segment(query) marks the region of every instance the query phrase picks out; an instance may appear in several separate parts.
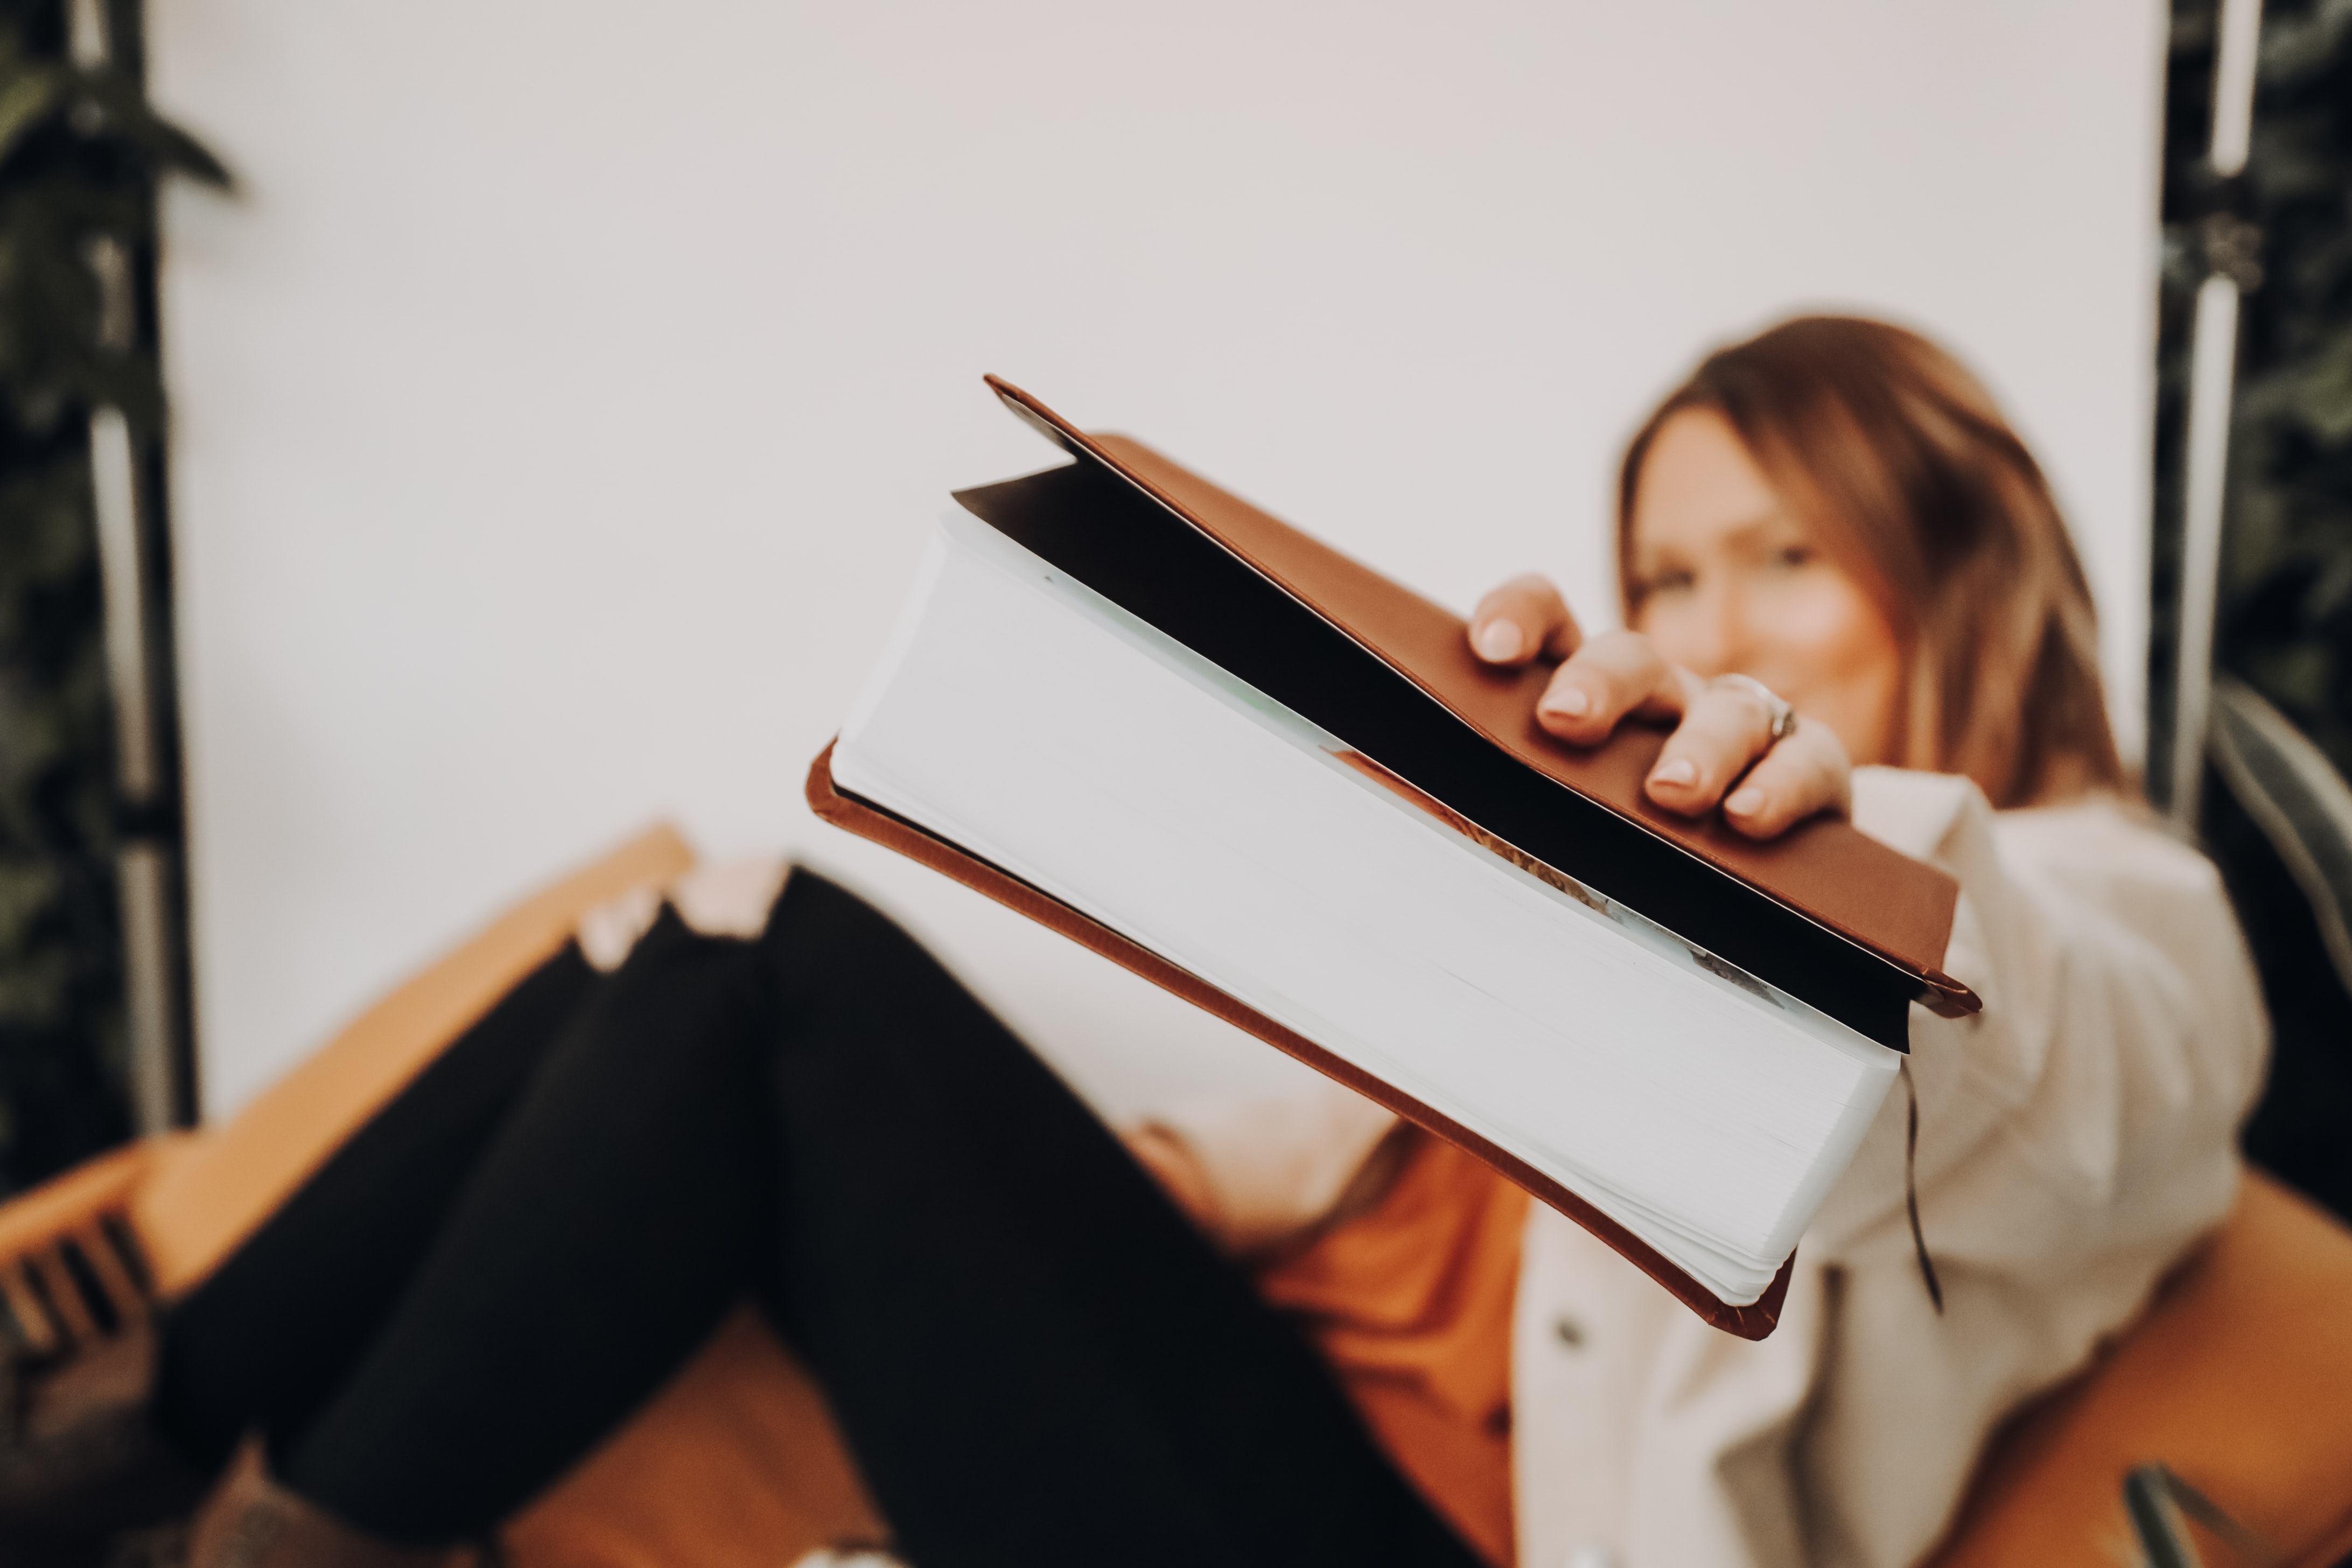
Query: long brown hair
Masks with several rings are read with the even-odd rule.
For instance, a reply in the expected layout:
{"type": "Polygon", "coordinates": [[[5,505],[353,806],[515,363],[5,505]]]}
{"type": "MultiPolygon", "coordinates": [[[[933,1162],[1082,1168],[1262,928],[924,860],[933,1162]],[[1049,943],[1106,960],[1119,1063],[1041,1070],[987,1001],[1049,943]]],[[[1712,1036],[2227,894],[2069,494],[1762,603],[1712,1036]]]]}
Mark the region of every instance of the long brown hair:
{"type": "Polygon", "coordinates": [[[1851,318],[1800,317],[1708,356],[1650,417],[1627,448],[1619,487],[1619,570],[1629,624],[1640,608],[1631,564],[1633,503],[1643,462],[1662,425],[1684,409],[1714,409],[1733,426],[1782,501],[1814,528],[1825,550],[1874,596],[1903,644],[1907,666],[1893,729],[1899,766],[1969,774],[1998,808],[2053,802],[2101,788],[2128,794],[2098,678],[2095,615],[2084,574],[2040,468],[1974,376],[1922,336],[1882,322],[1851,318]]]}

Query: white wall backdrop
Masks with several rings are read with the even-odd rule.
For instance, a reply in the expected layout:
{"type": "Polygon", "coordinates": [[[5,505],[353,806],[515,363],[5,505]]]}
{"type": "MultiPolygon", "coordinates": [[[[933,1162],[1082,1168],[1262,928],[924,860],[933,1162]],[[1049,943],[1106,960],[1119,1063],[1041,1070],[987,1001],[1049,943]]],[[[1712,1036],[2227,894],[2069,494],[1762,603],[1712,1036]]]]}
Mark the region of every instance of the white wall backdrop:
{"type": "Polygon", "coordinates": [[[233,1109],[382,988],[530,885],[656,816],[674,816],[709,854],[785,846],[853,878],[911,923],[1086,1089],[1113,1109],[1285,1068],[1272,1055],[961,890],[821,826],[800,804],[801,779],[883,642],[925,531],[950,488],[1044,466],[1050,454],[980,388],[994,369],[1091,425],[1131,431],[1458,607],[1510,571],[1549,568],[1604,615],[1607,477],[1629,426],[1703,347],[1802,306],[1880,311],[1936,332],[1984,373],[2048,463],[2091,563],[2119,716],[2137,733],[2161,9],[2153,0],[1507,3],[874,3],[168,0],[151,8],[155,95],[237,169],[242,194],[172,198],[164,286],[205,1102],[233,1109]]]}

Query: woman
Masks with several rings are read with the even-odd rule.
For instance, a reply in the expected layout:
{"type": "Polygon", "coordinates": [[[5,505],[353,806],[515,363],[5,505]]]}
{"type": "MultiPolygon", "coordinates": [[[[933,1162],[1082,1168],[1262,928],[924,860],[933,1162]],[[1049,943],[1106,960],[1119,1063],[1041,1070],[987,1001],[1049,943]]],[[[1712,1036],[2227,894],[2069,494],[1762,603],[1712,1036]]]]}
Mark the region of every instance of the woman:
{"type": "Polygon", "coordinates": [[[402,1562],[490,1529],[621,1423],[748,1292],[821,1380],[902,1553],[912,1563],[1649,1563],[1913,1562],[1937,1539],[1991,1424],[2133,1316],[2163,1268],[2227,1209],[2238,1174],[2231,1137],[2259,1071],[2264,1029],[2239,940],[2210,867],[2138,824],[2101,706],[2086,589],[2036,468],[1966,373],[1917,337],[1864,321],[1806,320],[1712,356],[1642,429],[1624,462],[1619,527],[1627,631],[1586,638],[1547,584],[1519,578],[1481,602],[1469,635],[1491,662],[1563,657],[1538,712],[1564,741],[1591,744],[1632,714],[1676,722],[1647,787],[1660,804],[1769,837],[1822,809],[1949,869],[1964,889],[1948,969],[1986,998],[1978,1020],[1914,1019],[1919,1209],[1943,1300],[1929,1300],[1904,1213],[1904,1110],[1891,1104],[1804,1241],[1778,1333],[1753,1344],[1708,1330],[1598,1242],[1344,1091],[1171,1113],[1123,1147],[913,943],[839,889],[780,866],[609,912],[471,1029],[169,1318],[154,1415],[181,1453],[211,1467],[257,1429],[277,1480],[241,1479],[206,1510],[198,1563],[402,1562]],[[1801,721],[1776,744],[1775,702],[1793,702],[1801,721]]]}
{"type": "MultiPolygon", "coordinates": [[[[2063,1378],[2137,1312],[2165,1268],[2227,1211],[2239,1175],[2233,1136],[2260,1077],[2267,1029],[2242,942],[2210,865],[2153,831],[2131,799],[2100,697],[2089,595],[2043,479],[1980,386],[1949,357],[1915,335],[1868,321],[1796,320],[1710,357],[1646,422],[1627,450],[1618,495],[1623,632],[1586,638],[1549,584],[1523,577],[1486,596],[1471,620],[1473,647],[1497,664],[1568,654],[1538,705],[1542,725],[1570,742],[1594,742],[1632,712],[1678,719],[1647,787],[1657,803],[1768,837],[1814,809],[1847,810],[1861,828],[1955,875],[1963,893],[1946,968],[1985,998],[1979,1017],[1949,1022],[1913,1010],[1919,1214],[1943,1300],[1923,1282],[1905,1211],[1905,1097],[1895,1094],[1803,1240],[1780,1331],[1758,1345],[1732,1341],[1700,1325],[1580,1229],[1538,1205],[1521,1232],[1508,1373],[1517,1555],[1524,1564],[1910,1563],[1930,1550],[1949,1521],[1986,1436],[2023,1398],[2063,1378]],[[1762,681],[1803,716],[1795,735],[1769,746],[1766,704],[1725,674],[1762,681]]],[[[1239,1215],[1260,1236],[1303,1218],[1321,1194],[1286,1192],[1264,1132],[1285,1120],[1257,1107],[1245,1119],[1213,1108],[1169,1118],[1161,1151],[1188,1151],[1198,1212],[1239,1215]]]]}

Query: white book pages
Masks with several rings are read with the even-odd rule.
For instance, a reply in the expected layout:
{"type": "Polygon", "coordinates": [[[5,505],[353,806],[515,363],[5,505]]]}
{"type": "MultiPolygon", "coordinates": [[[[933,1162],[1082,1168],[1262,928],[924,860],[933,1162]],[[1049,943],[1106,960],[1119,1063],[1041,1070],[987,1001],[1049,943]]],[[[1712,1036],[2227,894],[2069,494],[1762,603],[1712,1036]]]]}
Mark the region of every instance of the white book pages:
{"type": "Polygon", "coordinates": [[[1202,659],[973,518],[948,516],[893,645],[842,733],[832,764],[838,787],[909,819],[1087,914],[1525,1160],[1633,1231],[1729,1304],[1760,1297],[1874,1118],[1901,1058],[1785,994],[1717,964],[1609,898],[1580,901],[1452,830],[1338,759],[1346,743],[1202,659]]]}

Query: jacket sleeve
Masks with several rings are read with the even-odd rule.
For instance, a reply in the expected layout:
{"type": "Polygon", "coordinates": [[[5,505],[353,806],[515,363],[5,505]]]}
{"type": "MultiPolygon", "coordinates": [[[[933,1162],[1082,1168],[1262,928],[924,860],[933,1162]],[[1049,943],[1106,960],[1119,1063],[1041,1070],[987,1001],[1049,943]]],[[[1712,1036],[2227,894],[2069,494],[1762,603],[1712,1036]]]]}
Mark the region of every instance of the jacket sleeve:
{"type": "Polygon", "coordinates": [[[1916,1176],[1922,1231],[1947,1299],[1937,1315],[1917,1268],[1904,1203],[1905,1091],[1897,1088],[1803,1244],[1839,1274],[1838,1303],[1801,1463],[1821,1512],[1843,1522],[1830,1561],[1906,1563],[1936,1538],[1990,1426],[2025,1396],[2064,1377],[2138,1310],[2165,1268],[2228,1212],[2240,1174],[2234,1135],[2261,1077],[2268,1034],[2251,963],[2214,868],[2110,803],[1995,814],[1967,781],[1868,768],[1856,773],[1856,824],[1953,873],[1962,890],[1947,968],[1983,996],[1979,1016],[1948,1021],[1914,1009],[1910,1066],[1920,1109],[1916,1176]]]}

